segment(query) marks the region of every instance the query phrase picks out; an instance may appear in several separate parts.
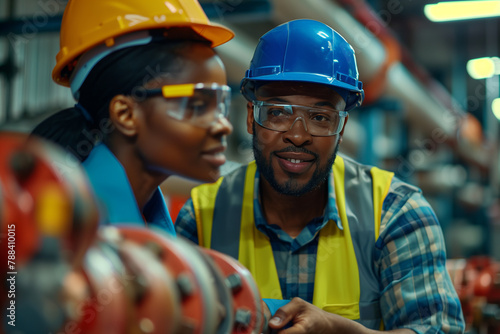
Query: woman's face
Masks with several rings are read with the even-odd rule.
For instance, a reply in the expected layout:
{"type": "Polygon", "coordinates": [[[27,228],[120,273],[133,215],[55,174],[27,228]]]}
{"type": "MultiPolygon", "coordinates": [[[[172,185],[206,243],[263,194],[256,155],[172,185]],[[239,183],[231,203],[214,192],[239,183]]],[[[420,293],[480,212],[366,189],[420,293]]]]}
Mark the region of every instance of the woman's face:
{"type": "MultiPolygon", "coordinates": [[[[232,132],[232,126],[226,118],[222,117],[217,119],[208,126],[199,126],[167,115],[167,111],[173,107],[174,102],[160,95],[148,98],[138,104],[140,113],[136,145],[138,155],[144,162],[148,170],[158,171],[170,175],[178,175],[202,181],[215,181],[220,175],[220,166],[225,163],[226,136],[232,132]]],[[[159,88],[166,85],[198,83],[226,85],[226,74],[222,61],[209,46],[198,43],[188,45],[182,50],[179,65],[179,70],[175,70],[175,75],[162,75],[152,80],[146,85],[147,89],[159,88]]]]}

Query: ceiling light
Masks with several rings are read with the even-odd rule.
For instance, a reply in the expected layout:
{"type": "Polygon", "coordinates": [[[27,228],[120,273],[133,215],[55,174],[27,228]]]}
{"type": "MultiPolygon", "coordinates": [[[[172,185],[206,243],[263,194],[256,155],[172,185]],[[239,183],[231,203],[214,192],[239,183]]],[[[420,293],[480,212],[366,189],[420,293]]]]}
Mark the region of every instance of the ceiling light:
{"type": "Polygon", "coordinates": [[[494,0],[485,1],[477,0],[475,1],[456,1],[440,2],[436,4],[429,4],[424,6],[424,13],[428,19],[434,22],[439,22],[459,20],[473,19],[491,17],[500,16],[500,1],[494,0]]]}
{"type": "Polygon", "coordinates": [[[500,98],[497,98],[493,100],[492,105],[492,110],[495,116],[499,121],[500,119],[500,98]]]}
{"type": "Polygon", "coordinates": [[[491,77],[495,75],[500,75],[500,58],[496,57],[484,57],[482,58],[478,58],[469,60],[466,65],[467,71],[470,76],[475,79],[482,79],[491,77]]]}

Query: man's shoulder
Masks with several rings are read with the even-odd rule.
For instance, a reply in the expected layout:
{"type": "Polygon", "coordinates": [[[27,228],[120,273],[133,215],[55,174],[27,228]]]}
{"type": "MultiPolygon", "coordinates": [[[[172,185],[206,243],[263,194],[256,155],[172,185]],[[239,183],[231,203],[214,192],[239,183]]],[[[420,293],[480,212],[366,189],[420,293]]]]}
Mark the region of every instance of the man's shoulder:
{"type": "Polygon", "coordinates": [[[392,181],[389,191],[389,193],[393,193],[400,196],[406,196],[415,193],[422,193],[422,190],[416,186],[402,180],[395,176],[392,181]]]}
{"type": "MultiPolygon", "coordinates": [[[[393,193],[397,195],[404,196],[410,193],[421,193],[421,189],[414,185],[408,182],[401,179],[395,174],[392,178],[389,193],[393,193]]],[[[350,164],[361,170],[370,171],[374,167],[386,172],[393,173],[394,172],[377,166],[366,164],[359,162],[348,156],[342,154],[338,154],[343,158],[345,164],[350,164]]]]}
{"type": "Polygon", "coordinates": [[[349,166],[355,169],[360,170],[364,170],[369,171],[374,167],[378,168],[385,171],[385,170],[373,165],[363,163],[358,161],[351,157],[344,154],[339,153],[337,157],[341,157],[344,163],[344,165],[349,166]]]}

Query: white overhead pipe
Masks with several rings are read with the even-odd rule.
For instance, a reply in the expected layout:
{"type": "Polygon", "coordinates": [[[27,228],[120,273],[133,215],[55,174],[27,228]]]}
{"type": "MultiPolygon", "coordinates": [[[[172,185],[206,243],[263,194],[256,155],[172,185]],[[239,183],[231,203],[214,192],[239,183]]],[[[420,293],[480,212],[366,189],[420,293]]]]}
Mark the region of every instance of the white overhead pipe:
{"type": "Polygon", "coordinates": [[[230,41],[215,48],[216,51],[220,56],[224,63],[228,77],[228,82],[238,85],[245,75],[245,72],[249,65],[258,41],[251,38],[241,31],[240,31],[229,24],[225,22],[223,24],[235,32],[235,37],[230,41]]]}
{"type": "Polygon", "coordinates": [[[309,1],[272,0],[274,11],[273,13],[276,24],[280,24],[295,19],[301,19],[306,18],[318,20],[332,27],[345,38],[355,48],[357,62],[359,70],[363,78],[370,80],[374,77],[384,63],[386,56],[386,51],[382,45],[375,36],[354,18],[344,9],[338,5],[328,0],[307,0],[309,1]]]}

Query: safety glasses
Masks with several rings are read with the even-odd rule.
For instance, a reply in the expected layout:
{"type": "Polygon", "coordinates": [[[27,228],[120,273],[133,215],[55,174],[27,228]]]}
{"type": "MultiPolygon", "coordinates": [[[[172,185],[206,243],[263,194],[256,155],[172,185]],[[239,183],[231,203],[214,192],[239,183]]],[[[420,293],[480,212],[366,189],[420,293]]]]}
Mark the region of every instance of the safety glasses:
{"type": "Polygon", "coordinates": [[[253,101],[254,120],[261,126],[267,129],[281,132],[285,132],[291,129],[298,120],[301,120],[306,131],[313,136],[330,136],[337,135],[343,128],[348,113],[345,111],[340,111],[333,109],[326,109],[295,105],[270,103],[262,101],[253,101]]]}
{"type": "Polygon", "coordinates": [[[231,90],[229,86],[214,83],[210,84],[197,83],[192,84],[166,85],[156,89],[148,89],[141,91],[144,97],[162,96],[166,99],[168,106],[166,110],[167,115],[177,120],[187,122],[196,126],[207,128],[223,117],[227,118],[229,112],[231,97],[231,90]]]}

